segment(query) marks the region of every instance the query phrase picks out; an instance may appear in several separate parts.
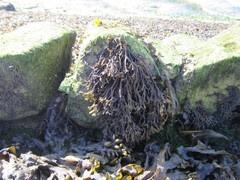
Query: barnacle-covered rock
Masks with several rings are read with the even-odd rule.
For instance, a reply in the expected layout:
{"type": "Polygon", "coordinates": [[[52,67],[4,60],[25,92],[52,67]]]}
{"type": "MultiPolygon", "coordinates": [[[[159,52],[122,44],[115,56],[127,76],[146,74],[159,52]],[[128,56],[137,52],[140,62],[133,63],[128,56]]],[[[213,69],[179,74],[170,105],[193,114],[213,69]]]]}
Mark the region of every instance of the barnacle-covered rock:
{"type": "Polygon", "coordinates": [[[81,58],[77,61],[74,69],[74,73],[65,79],[61,86],[62,89],[69,94],[68,111],[70,117],[82,126],[93,126],[96,124],[103,126],[108,137],[111,137],[113,133],[121,137],[128,142],[133,142],[142,140],[147,138],[152,134],[159,131],[168,118],[172,111],[173,93],[162,63],[157,64],[150,51],[144,43],[144,42],[132,34],[119,28],[106,29],[102,27],[91,33],[83,43],[81,49],[81,58]]]}
{"type": "Polygon", "coordinates": [[[37,114],[45,108],[52,97],[56,92],[62,80],[69,65],[71,57],[71,48],[74,42],[76,36],[74,32],[68,29],[60,27],[54,24],[43,22],[39,23],[34,23],[21,27],[15,31],[0,36],[0,120],[11,120],[18,119],[37,114]]]}

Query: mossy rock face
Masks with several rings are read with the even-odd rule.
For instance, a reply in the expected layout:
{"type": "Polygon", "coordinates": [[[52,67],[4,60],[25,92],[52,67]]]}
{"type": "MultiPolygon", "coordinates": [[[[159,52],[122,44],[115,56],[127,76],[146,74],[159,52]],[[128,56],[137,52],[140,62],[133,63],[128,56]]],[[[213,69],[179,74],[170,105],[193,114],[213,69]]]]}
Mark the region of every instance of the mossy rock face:
{"type": "Polygon", "coordinates": [[[69,94],[68,104],[67,109],[69,115],[71,119],[75,120],[79,125],[87,127],[93,127],[96,123],[96,118],[89,114],[89,109],[90,103],[83,98],[83,93],[87,91],[86,86],[86,82],[91,71],[91,67],[96,63],[99,55],[102,50],[107,47],[109,37],[110,38],[119,38],[127,44],[132,52],[136,57],[141,57],[145,62],[152,74],[156,76],[160,74],[160,70],[158,69],[154,59],[152,56],[150,51],[147,47],[144,42],[131,33],[127,31],[123,28],[112,28],[100,27],[96,28],[92,28],[88,32],[81,46],[80,51],[81,54],[80,57],[73,68],[73,73],[66,77],[59,88],[69,94]]]}
{"type": "Polygon", "coordinates": [[[152,44],[156,51],[156,53],[161,60],[165,65],[168,70],[169,74],[172,79],[177,77],[179,74],[181,70],[185,56],[186,55],[190,54],[191,50],[200,45],[204,42],[203,41],[194,36],[192,36],[184,34],[177,34],[166,38],[162,40],[154,40],[153,39],[152,44]]]}
{"type": "Polygon", "coordinates": [[[71,57],[71,49],[74,42],[76,34],[71,30],[57,26],[53,24],[45,22],[40,22],[38,23],[34,23],[21,27],[14,31],[0,36],[0,120],[14,120],[38,114],[42,110],[46,107],[51,98],[56,92],[69,66],[71,57]]]}
{"type": "Polygon", "coordinates": [[[190,68],[186,65],[186,70],[183,74],[183,81],[180,81],[177,90],[177,94],[180,101],[183,105],[186,99],[190,103],[190,107],[194,109],[195,108],[200,105],[208,112],[211,113],[216,112],[217,107],[220,101],[221,101],[221,97],[225,97],[229,96],[229,87],[234,88],[240,89],[240,38],[239,34],[240,30],[240,25],[235,25],[229,29],[220,33],[216,36],[201,44],[197,47],[189,52],[189,58],[191,62],[189,66],[190,68]]]}

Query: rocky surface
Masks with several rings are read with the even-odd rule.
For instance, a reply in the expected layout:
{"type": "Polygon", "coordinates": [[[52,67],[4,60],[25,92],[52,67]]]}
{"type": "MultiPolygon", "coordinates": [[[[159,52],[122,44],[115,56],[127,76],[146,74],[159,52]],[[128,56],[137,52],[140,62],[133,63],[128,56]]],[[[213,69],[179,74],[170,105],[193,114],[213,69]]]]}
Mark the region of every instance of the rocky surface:
{"type": "Polygon", "coordinates": [[[220,33],[216,36],[203,43],[198,43],[198,45],[189,52],[187,57],[192,63],[192,68],[186,68],[184,75],[185,80],[187,81],[182,89],[178,89],[179,91],[179,99],[181,100],[185,98],[189,99],[191,107],[195,108],[197,103],[201,100],[202,105],[207,111],[212,112],[216,111],[218,102],[220,102],[224,96],[229,96],[229,88],[240,88],[240,84],[238,78],[240,74],[238,69],[240,61],[239,53],[240,51],[240,40],[238,34],[240,27],[239,25],[235,25],[227,30],[220,33]]]}
{"type": "Polygon", "coordinates": [[[229,118],[231,118],[232,114],[239,102],[239,84],[238,80],[239,72],[238,68],[239,62],[239,38],[237,34],[239,30],[239,24],[237,24],[224,31],[206,41],[201,40],[194,36],[179,34],[168,37],[160,41],[153,41],[153,45],[155,48],[158,55],[167,67],[170,77],[173,81],[179,102],[182,109],[187,109],[188,119],[194,124],[195,122],[195,128],[212,128],[223,123],[225,121],[230,122],[229,118]]]}
{"type": "Polygon", "coordinates": [[[56,92],[61,81],[64,77],[65,73],[68,69],[71,58],[71,49],[75,39],[75,33],[72,31],[55,25],[50,23],[33,23],[17,29],[17,30],[0,36],[0,45],[1,49],[0,56],[0,75],[1,81],[0,86],[1,92],[0,99],[0,120],[12,120],[26,117],[37,114],[46,107],[49,101],[56,92]]]}
{"type": "MultiPolygon", "coordinates": [[[[221,177],[225,179],[239,178],[239,159],[237,156],[240,148],[236,148],[236,142],[232,154],[224,150],[217,150],[199,141],[193,146],[180,146],[175,151],[170,149],[170,145],[155,141],[151,141],[147,143],[143,142],[140,146],[134,149],[127,148],[121,138],[113,137],[111,141],[103,141],[97,137],[97,130],[91,131],[81,128],[69,120],[65,114],[66,96],[62,94],[53,99],[49,106],[43,124],[41,137],[34,135],[28,135],[25,133],[15,134],[9,142],[0,139],[0,178],[20,180],[25,179],[54,179],[91,179],[95,180],[102,179],[122,179],[129,178],[138,180],[147,179],[157,179],[161,178],[184,179],[189,178],[198,179],[211,178],[215,179],[221,177]]],[[[199,138],[210,137],[217,142],[222,141],[226,145],[232,145],[227,137],[216,132],[208,130],[190,133],[199,138]]]]}
{"type": "Polygon", "coordinates": [[[158,57],[159,57],[161,61],[166,67],[168,71],[170,78],[173,79],[177,77],[181,72],[181,69],[184,62],[184,60],[191,50],[203,42],[203,40],[201,40],[195,36],[191,35],[183,34],[177,34],[169,37],[167,37],[162,40],[153,40],[152,42],[152,46],[156,49],[156,53],[158,57]]]}

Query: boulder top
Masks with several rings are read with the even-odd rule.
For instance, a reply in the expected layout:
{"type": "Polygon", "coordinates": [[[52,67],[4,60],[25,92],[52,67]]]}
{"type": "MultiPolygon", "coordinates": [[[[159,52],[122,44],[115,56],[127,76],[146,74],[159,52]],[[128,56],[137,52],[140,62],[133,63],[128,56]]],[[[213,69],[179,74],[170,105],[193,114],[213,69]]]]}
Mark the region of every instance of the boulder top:
{"type": "Polygon", "coordinates": [[[74,33],[74,31],[69,28],[60,26],[54,23],[48,22],[33,22],[35,23],[30,23],[19,28],[14,31],[0,35],[0,57],[3,57],[9,55],[16,55],[28,52],[33,48],[41,46],[41,45],[46,43],[50,40],[57,39],[65,34],[74,33]]]}

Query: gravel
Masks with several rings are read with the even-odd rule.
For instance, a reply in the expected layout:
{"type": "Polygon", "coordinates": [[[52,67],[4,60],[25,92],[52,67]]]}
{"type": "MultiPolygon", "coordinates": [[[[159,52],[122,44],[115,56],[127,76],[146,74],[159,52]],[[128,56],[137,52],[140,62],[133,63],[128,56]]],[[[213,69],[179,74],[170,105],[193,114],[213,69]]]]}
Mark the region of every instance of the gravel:
{"type": "MultiPolygon", "coordinates": [[[[223,30],[228,28],[232,24],[230,23],[202,22],[198,21],[188,20],[181,20],[157,19],[136,17],[116,18],[104,17],[100,17],[103,21],[108,20],[113,20],[120,24],[124,25],[129,27],[140,36],[145,38],[156,39],[160,40],[164,38],[178,33],[182,33],[196,36],[201,39],[205,40],[212,37],[217,34],[223,30]]],[[[77,33],[77,39],[74,47],[73,54],[73,59],[76,59],[78,56],[78,52],[79,46],[81,42],[81,38],[84,32],[88,25],[95,17],[75,15],[59,14],[54,14],[47,11],[43,12],[19,12],[21,11],[14,12],[0,11],[0,35],[7,32],[12,31],[18,27],[31,22],[43,21],[47,21],[54,22],[58,24],[68,26],[74,29],[77,33]]]]}
{"type": "MultiPolygon", "coordinates": [[[[228,23],[223,23],[205,22],[186,20],[176,20],[158,19],[135,17],[117,18],[104,17],[100,17],[104,20],[115,20],[120,23],[127,26],[131,27],[135,31],[141,36],[149,36],[156,39],[162,39],[167,36],[178,33],[184,33],[197,36],[201,39],[206,39],[211,37],[215,35],[224,29],[228,28],[230,24],[228,23]]],[[[61,14],[55,14],[48,12],[35,13],[33,12],[11,12],[1,11],[0,16],[0,34],[13,30],[17,27],[25,24],[30,22],[43,21],[48,21],[55,22],[61,25],[63,24],[73,28],[81,35],[83,33],[89,22],[91,22],[95,17],[82,16],[61,14]]]]}

